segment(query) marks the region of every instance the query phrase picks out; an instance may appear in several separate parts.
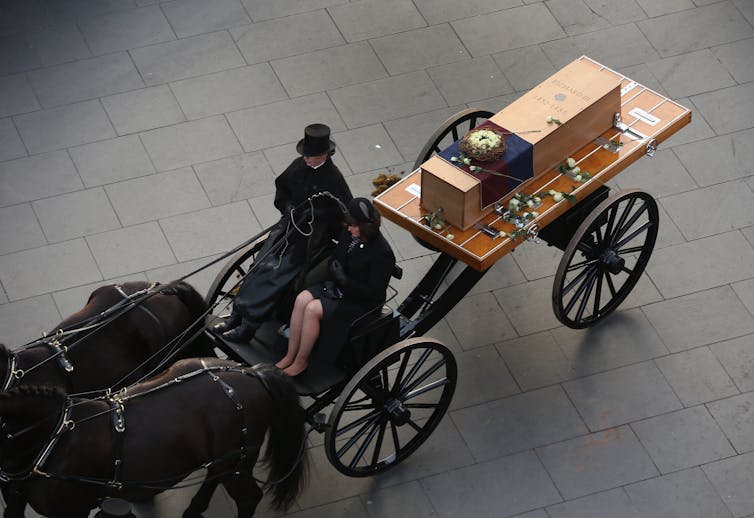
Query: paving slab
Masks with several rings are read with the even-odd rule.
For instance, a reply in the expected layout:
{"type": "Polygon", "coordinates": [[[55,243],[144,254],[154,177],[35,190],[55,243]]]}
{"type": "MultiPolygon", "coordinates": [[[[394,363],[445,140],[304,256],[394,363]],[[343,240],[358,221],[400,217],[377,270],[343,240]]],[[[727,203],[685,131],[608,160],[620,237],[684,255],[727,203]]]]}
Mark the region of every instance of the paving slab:
{"type": "Polygon", "coordinates": [[[39,100],[43,107],[47,108],[95,98],[127,91],[143,87],[143,82],[128,54],[124,52],[119,52],[111,54],[35,70],[28,73],[29,79],[39,100]]]}
{"type": "Polygon", "coordinates": [[[754,39],[746,39],[718,46],[711,49],[714,55],[729,72],[738,83],[744,83],[754,81],[754,57],[750,51],[754,46],[754,39]]]}
{"type": "Polygon", "coordinates": [[[370,518],[393,518],[399,516],[408,516],[420,518],[432,518],[437,517],[431,504],[419,482],[415,481],[406,484],[377,491],[373,491],[361,496],[362,502],[367,511],[370,518]]]}
{"type": "Polygon", "coordinates": [[[576,410],[561,387],[553,386],[454,411],[450,414],[477,462],[493,459],[583,435],[588,431],[576,410]],[[544,422],[551,423],[543,427],[544,422]]]}
{"type": "Polygon", "coordinates": [[[427,25],[423,18],[412,2],[408,0],[362,0],[357,2],[353,2],[329,7],[328,11],[347,42],[354,42],[402,32],[427,25]]]}
{"type": "Polygon", "coordinates": [[[200,35],[169,42],[152,45],[131,50],[130,54],[142,77],[146,84],[150,86],[229,69],[247,65],[227,31],[220,31],[204,35],[200,35]]]}
{"type": "Polygon", "coordinates": [[[86,239],[100,270],[105,278],[112,278],[121,276],[175,263],[176,259],[162,231],[156,222],[151,222],[89,236],[86,239]]]}
{"type": "Polygon", "coordinates": [[[547,516],[551,518],[601,518],[608,516],[615,518],[636,518],[636,511],[627,494],[621,487],[553,505],[547,508],[547,516]]]}
{"type": "Polygon", "coordinates": [[[276,18],[280,18],[300,13],[307,13],[320,8],[339,5],[347,3],[347,0],[281,0],[273,3],[263,2],[257,2],[253,0],[241,0],[254,21],[255,22],[276,18]]]}
{"type": "Polygon", "coordinates": [[[433,25],[455,20],[477,16],[504,10],[522,5],[521,0],[471,0],[461,5],[451,0],[415,0],[415,4],[428,24],[433,25]]]}
{"type": "Polygon", "coordinates": [[[733,381],[741,392],[754,391],[754,335],[748,335],[735,339],[730,340],[709,346],[712,351],[731,377],[733,381]]]}
{"type": "Polygon", "coordinates": [[[88,187],[94,187],[148,175],[153,174],[155,169],[139,137],[135,135],[131,135],[70,148],[69,152],[84,183],[88,187]]]}
{"type": "Polygon", "coordinates": [[[556,70],[538,45],[532,45],[527,47],[501,52],[493,55],[494,60],[515,91],[525,91],[537,85],[556,72],[556,70]]]}
{"type": "Polygon", "coordinates": [[[584,0],[590,9],[598,16],[606,20],[613,25],[618,25],[645,19],[647,16],[636,0],[584,0]]]}
{"type": "MultiPolygon", "coordinates": [[[[248,63],[258,63],[323,49],[343,44],[344,40],[325,8],[313,11],[300,14],[293,14],[284,18],[258,22],[253,24],[230,29],[230,33],[248,63]]],[[[316,2],[308,2],[309,6],[316,2]]]]}
{"type": "Polygon", "coordinates": [[[754,277],[754,250],[737,230],[662,249],[655,251],[647,269],[650,277],[666,299],[754,277]]]}
{"type": "Polygon", "coordinates": [[[48,66],[87,58],[93,56],[77,24],[69,22],[38,28],[25,34],[27,40],[34,49],[42,66],[48,66]]]}
{"type": "Polygon", "coordinates": [[[429,76],[423,71],[419,71],[382,79],[362,84],[343,87],[328,92],[329,96],[348,127],[353,128],[404,117],[442,108],[447,105],[429,76]]]}
{"type": "Polygon", "coordinates": [[[708,347],[701,347],[684,351],[656,359],[656,364],[683,404],[687,407],[735,395],[739,393],[729,375],[708,347]]]}
{"type": "Polygon", "coordinates": [[[620,173],[614,180],[617,185],[623,189],[638,188],[649,193],[653,196],[658,198],[693,190],[697,188],[697,184],[683,166],[673,150],[660,148],[650,160],[644,160],[637,162],[620,173]]]}
{"type": "Polygon", "coordinates": [[[201,162],[207,162],[241,153],[242,149],[236,136],[224,116],[219,115],[211,117],[182,123],[167,127],[151,130],[139,135],[157,170],[162,171],[180,168],[201,162]]]}
{"type": "MultiPolygon", "coordinates": [[[[754,314],[754,279],[751,279],[732,284],[733,289],[744,304],[751,313],[754,314]]],[[[749,235],[752,236],[748,238],[749,242],[752,242],[754,247],[754,234],[750,231],[754,229],[750,229],[749,235]]]]}
{"type": "Polygon", "coordinates": [[[250,198],[265,194],[274,193],[274,175],[263,154],[259,153],[248,153],[201,164],[195,165],[194,169],[212,205],[217,206],[250,198]]]}
{"type": "Polygon", "coordinates": [[[59,322],[61,318],[50,294],[44,294],[15,302],[7,303],[0,305],[0,334],[4,345],[12,350],[41,337],[52,328],[55,322],[59,322]]]}
{"type": "Polygon", "coordinates": [[[552,335],[578,375],[586,375],[666,355],[668,351],[656,331],[640,309],[617,312],[596,326],[583,330],[576,330],[561,326],[551,331],[552,335]]]}
{"type": "Polygon", "coordinates": [[[333,136],[343,157],[348,163],[353,173],[359,173],[381,167],[389,167],[403,162],[403,158],[396,148],[393,142],[383,126],[378,124],[339,133],[333,136]]]}
{"type": "Polygon", "coordinates": [[[103,98],[102,104],[119,135],[134,133],[182,122],[186,119],[173,93],[167,85],[162,85],[132,91],[103,98]]]}
{"type": "Polygon", "coordinates": [[[564,383],[563,386],[590,430],[599,430],[620,425],[659,414],[679,409],[682,405],[661,373],[652,361],[648,361],[564,383]]]}
{"type": "Polygon", "coordinates": [[[459,409],[491,401],[518,393],[519,389],[501,357],[494,346],[490,345],[454,354],[460,373],[474,373],[473,377],[460,374],[450,409],[459,409]]]}
{"type": "MultiPolygon", "coordinates": [[[[327,95],[322,92],[298,98],[232,112],[227,115],[227,119],[244,148],[247,152],[288,143],[294,143],[303,138],[303,128],[307,125],[317,121],[328,125],[333,133],[344,130],[345,126],[340,116],[327,95]]],[[[289,154],[295,152],[295,147],[291,146],[289,154]]]]}
{"type": "Polygon", "coordinates": [[[751,3],[744,0],[734,0],[734,4],[744,16],[746,20],[748,20],[750,24],[754,25],[754,7],[752,7],[751,3]]]}
{"type": "Polygon", "coordinates": [[[178,38],[182,38],[199,34],[212,32],[248,24],[252,21],[239,0],[217,0],[211,3],[200,0],[178,0],[170,2],[162,2],[160,7],[178,38]]]}
{"type": "Polygon", "coordinates": [[[751,84],[744,84],[700,94],[692,97],[694,103],[717,134],[722,134],[747,129],[752,127],[751,115],[754,111],[754,101],[751,96],[751,84]]]}
{"type": "Polygon", "coordinates": [[[697,466],[735,455],[735,451],[706,408],[700,405],[633,423],[631,427],[659,469],[664,474],[697,466]]]}
{"type": "Polygon", "coordinates": [[[15,116],[16,127],[30,154],[36,154],[97,141],[114,137],[115,133],[111,124],[98,99],[79,103],[66,105],[55,108],[15,116]]]}
{"type": "Polygon", "coordinates": [[[716,5],[705,6],[674,13],[668,14],[637,22],[638,26],[662,57],[667,57],[726,43],[754,36],[754,30],[751,25],[744,20],[731,2],[723,2],[716,5]]]}
{"type": "Polygon", "coordinates": [[[460,516],[488,516],[499,515],[501,509],[508,516],[561,501],[561,498],[536,455],[531,451],[518,454],[442,474],[422,480],[422,486],[440,517],[460,516]],[[493,500],[488,496],[493,494],[497,496],[493,500]]]}
{"type": "Polygon", "coordinates": [[[45,245],[47,241],[33,210],[30,203],[25,203],[16,205],[0,208],[0,255],[45,245]]]}
{"type": "Polygon", "coordinates": [[[465,108],[464,106],[445,107],[416,115],[387,121],[383,125],[397,148],[405,160],[411,164],[407,170],[412,169],[415,161],[424,157],[419,157],[421,151],[431,137],[446,120],[465,108]]]}
{"type": "Polygon", "coordinates": [[[261,231],[248,204],[242,201],[235,203],[162,219],[159,224],[163,230],[174,253],[179,261],[185,261],[228,251],[238,244],[261,231]]]}
{"type": "Polygon", "coordinates": [[[261,64],[238,68],[183,80],[171,83],[170,88],[178,101],[183,111],[190,120],[283,100],[289,98],[269,64],[261,64]]]}
{"type": "Polygon", "coordinates": [[[0,256],[0,279],[10,300],[13,301],[96,281],[101,280],[102,276],[86,243],[82,238],[63,242],[17,252],[0,256]]]}
{"type": "Polygon", "coordinates": [[[280,59],[271,62],[272,67],[291,98],[335,88],[379,79],[387,76],[385,69],[372,48],[368,42],[359,42],[345,45],[280,59]]]}
{"type": "Polygon", "coordinates": [[[64,151],[52,152],[0,163],[0,206],[6,206],[73,191],[83,188],[81,180],[68,154],[64,151]]]}
{"type": "Polygon", "coordinates": [[[552,311],[551,293],[553,280],[550,276],[542,279],[501,289],[494,292],[495,297],[516,330],[519,336],[523,336],[542,331],[555,328],[561,325],[552,311]]]}
{"type": "Polygon", "coordinates": [[[543,4],[533,4],[525,6],[517,7],[481,16],[477,16],[456,21],[451,24],[461,40],[473,57],[480,56],[562,38],[565,34],[556,20],[543,4]]]}
{"type": "Polygon", "coordinates": [[[626,490],[640,516],[651,518],[669,517],[678,518],[727,518],[731,516],[727,508],[703,473],[699,468],[695,468],[659,477],[627,486],[626,490]]]}
{"type": "Polygon", "coordinates": [[[502,73],[493,59],[489,56],[483,56],[478,58],[468,59],[445,65],[429,68],[427,71],[445,99],[448,105],[458,105],[505,94],[513,92],[513,88],[502,73]],[[474,78],[473,82],[468,80],[474,78]]]}
{"type": "Polygon", "coordinates": [[[549,0],[545,3],[547,7],[568,35],[575,35],[590,32],[608,27],[611,25],[607,19],[600,15],[583,0],[549,0]]]}
{"type": "Polygon", "coordinates": [[[727,87],[737,84],[726,69],[709,49],[703,49],[695,52],[691,52],[651,62],[647,64],[654,75],[662,84],[665,90],[671,98],[684,97],[727,87]],[[699,74],[699,69],[706,70],[704,75],[699,74]]]}
{"type": "Polygon", "coordinates": [[[27,78],[26,74],[16,74],[0,77],[0,117],[30,112],[39,109],[40,106],[36,96],[27,78]]]}
{"type": "Polygon", "coordinates": [[[542,242],[531,242],[527,241],[517,247],[511,255],[528,280],[531,281],[554,275],[563,256],[563,252],[556,247],[547,245],[542,242]]]}
{"type": "Polygon", "coordinates": [[[120,221],[125,226],[146,222],[209,207],[209,202],[193,171],[189,168],[177,170],[109,185],[106,187],[106,191],[120,221]]]}
{"type": "Polygon", "coordinates": [[[738,453],[744,453],[754,450],[754,391],[706,404],[712,415],[733,445],[738,453]]]}
{"type": "Polygon", "coordinates": [[[565,501],[659,475],[651,460],[629,427],[624,426],[606,430],[555,444],[538,448],[536,451],[565,501]]]}
{"type": "Polygon", "coordinates": [[[45,235],[50,243],[58,242],[119,228],[120,224],[104,190],[100,188],[93,188],[35,201],[32,205],[45,235]]]}
{"type": "Polygon", "coordinates": [[[661,144],[663,147],[671,148],[712,137],[715,135],[712,129],[701,114],[698,109],[689,98],[676,99],[678,103],[692,111],[692,115],[691,122],[680,131],[661,144]]]}
{"type": "Polygon", "coordinates": [[[169,23],[159,6],[147,6],[139,9],[125,9],[83,19],[78,23],[93,54],[98,55],[160,43],[176,39],[169,23]]]}
{"type": "Polygon", "coordinates": [[[754,332],[754,319],[743,305],[728,285],[649,305],[644,311],[667,346],[673,352],[688,349],[748,334],[754,332]]]}
{"type": "Polygon", "coordinates": [[[749,129],[716,138],[712,138],[678,146],[673,150],[691,175],[700,186],[706,186],[734,179],[745,178],[751,175],[751,160],[754,156],[753,130],[749,129]]]}
{"type": "Polygon", "coordinates": [[[492,293],[484,293],[467,297],[458,303],[446,317],[459,340],[461,347],[466,350],[481,346],[514,338],[517,336],[513,326],[502,311],[497,299],[492,293]],[[484,322],[484,326],[480,326],[479,322],[484,322]]]}
{"type": "Polygon", "coordinates": [[[6,75],[21,72],[38,67],[40,65],[38,57],[31,46],[23,35],[23,34],[13,34],[0,36],[0,74],[6,75]]]}
{"type": "Polygon", "coordinates": [[[754,509],[754,494],[751,490],[754,485],[754,452],[740,456],[726,459],[705,465],[702,469],[707,477],[730,510],[734,517],[749,516],[754,509]]]}
{"type": "Polygon", "coordinates": [[[468,58],[469,55],[451,27],[447,23],[433,26],[420,28],[398,34],[373,39],[369,42],[390,75],[396,75],[438,65],[454,62],[468,58]]]}
{"type": "Polygon", "coordinates": [[[11,118],[0,119],[0,162],[20,158],[26,156],[26,149],[19,135],[11,118]]]}
{"type": "Polygon", "coordinates": [[[315,507],[306,510],[295,512],[290,514],[291,518],[317,518],[321,516],[326,516],[334,518],[370,518],[368,513],[359,497],[353,497],[338,501],[333,503],[315,507]]]}
{"type": "Polygon", "coordinates": [[[695,6],[691,0],[637,0],[637,2],[650,19],[662,15],[694,8],[695,6]]]}
{"type": "Polygon", "coordinates": [[[550,332],[546,331],[528,336],[510,340],[495,345],[521,389],[527,391],[553,384],[577,377],[577,373],[572,360],[565,355],[550,332]]]}

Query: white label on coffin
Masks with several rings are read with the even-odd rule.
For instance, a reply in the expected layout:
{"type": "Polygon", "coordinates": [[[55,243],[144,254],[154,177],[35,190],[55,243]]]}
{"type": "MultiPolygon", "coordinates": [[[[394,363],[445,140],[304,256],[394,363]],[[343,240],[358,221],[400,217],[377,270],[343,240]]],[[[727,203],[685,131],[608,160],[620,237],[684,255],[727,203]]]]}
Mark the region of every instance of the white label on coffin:
{"type": "Polygon", "coordinates": [[[635,106],[628,114],[632,116],[643,121],[651,126],[655,126],[662,120],[657,117],[635,106]]]}
{"type": "Polygon", "coordinates": [[[414,183],[413,183],[404,189],[413,196],[420,197],[421,195],[421,188],[418,184],[414,183]]]}

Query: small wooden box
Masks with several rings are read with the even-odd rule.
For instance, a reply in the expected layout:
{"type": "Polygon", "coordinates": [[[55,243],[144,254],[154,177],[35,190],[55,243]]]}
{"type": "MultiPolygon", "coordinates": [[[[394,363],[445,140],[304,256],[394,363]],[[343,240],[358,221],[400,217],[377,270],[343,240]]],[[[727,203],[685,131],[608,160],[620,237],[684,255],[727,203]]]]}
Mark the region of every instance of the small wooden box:
{"type": "Polygon", "coordinates": [[[575,151],[581,148],[612,127],[615,113],[621,112],[621,95],[620,88],[622,76],[588,59],[579,58],[559,71],[490,118],[490,120],[512,132],[533,145],[533,175],[537,176],[561,163],[575,151]],[[561,124],[547,122],[548,115],[559,120],[561,124]]]}
{"type": "Polygon", "coordinates": [[[492,211],[494,207],[483,209],[481,205],[481,185],[479,180],[444,160],[438,156],[434,156],[421,165],[421,206],[430,212],[440,207],[443,209],[443,218],[449,223],[464,230],[468,228],[492,211]]]}

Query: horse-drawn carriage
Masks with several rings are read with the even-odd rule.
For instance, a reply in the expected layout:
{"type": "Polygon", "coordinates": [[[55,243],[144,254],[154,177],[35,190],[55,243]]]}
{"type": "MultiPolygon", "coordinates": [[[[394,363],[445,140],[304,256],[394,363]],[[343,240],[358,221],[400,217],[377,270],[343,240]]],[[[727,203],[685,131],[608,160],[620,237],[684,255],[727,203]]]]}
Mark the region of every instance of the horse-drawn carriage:
{"type": "MultiPolygon", "coordinates": [[[[348,341],[342,348],[316,347],[307,371],[291,380],[296,392],[310,401],[304,416],[311,429],[325,434],[326,457],[338,471],[349,476],[370,476],[391,468],[408,457],[429,437],[450,406],[459,373],[452,352],[439,341],[424,336],[480,281],[495,262],[526,240],[540,239],[564,251],[556,273],[552,294],[553,311],[560,322],[575,329],[596,325],[622,303],[640,278],[653,250],[658,228],[658,208],[652,196],[636,189],[611,194],[606,182],[644,155],[652,156],[657,146],[691,120],[687,109],[649,89],[586,58],[589,64],[618,76],[620,105],[610,128],[572,153],[573,162],[550,168],[518,185],[469,225],[437,220],[438,210],[429,211],[422,203],[424,165],[494,114],[485,110],[467,109],[448,119],[430,138],[416,159],[415,170],[373,200],[383,216],[411,233],[418,242],[435,252],[433,265],[404,299],[397,302],[397,293],[350,325],[348,341]]],[[[271,229],[267,229],[225,256],[228,261],[213,282],[205,298],[207,309],[197,321],[202,328],[190,334],[208,339],[229,358],[245,364],[274,363],[285,353],[284,323],[292,301],[280,299],[275,316],[258,330],[251,343],[231,343],[208,329],[215,319],[228,312],[238,285],[254,272],[271,229]]],[[[301,273],[303,286],[321,276],[322,262],[301,273]]]]}

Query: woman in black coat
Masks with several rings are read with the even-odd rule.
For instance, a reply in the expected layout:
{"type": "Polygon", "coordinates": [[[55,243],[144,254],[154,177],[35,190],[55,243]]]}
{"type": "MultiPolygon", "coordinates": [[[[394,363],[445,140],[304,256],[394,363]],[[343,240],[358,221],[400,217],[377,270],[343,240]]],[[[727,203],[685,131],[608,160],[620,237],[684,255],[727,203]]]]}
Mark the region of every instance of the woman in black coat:
{"type": "Polygon", "coordinates": [[[303,291],[297,296],[290,322],[290,333],[287,354],[275,365],[291,376],[295,376],[307,369],[309,356],[322,331],[322,342],[328,342],[328,347],[339,347],[346,339],[349,326],[356,318],[384,302],[390,277],[395,265],[395,257],[389,245],[380,232],[380,215],[368,199],[355,197],[348,205],[347,230],[342,235],[329,264],[328,279],[303,291]]]}

